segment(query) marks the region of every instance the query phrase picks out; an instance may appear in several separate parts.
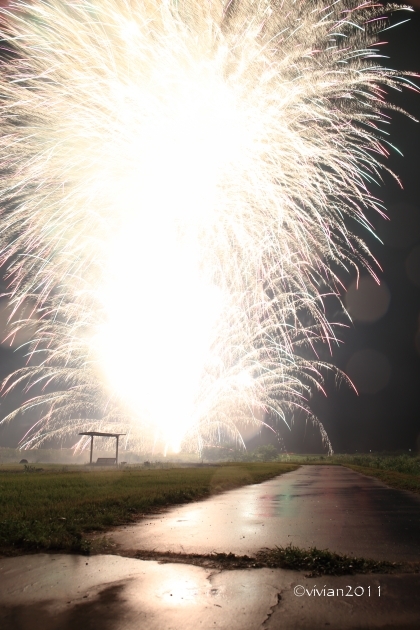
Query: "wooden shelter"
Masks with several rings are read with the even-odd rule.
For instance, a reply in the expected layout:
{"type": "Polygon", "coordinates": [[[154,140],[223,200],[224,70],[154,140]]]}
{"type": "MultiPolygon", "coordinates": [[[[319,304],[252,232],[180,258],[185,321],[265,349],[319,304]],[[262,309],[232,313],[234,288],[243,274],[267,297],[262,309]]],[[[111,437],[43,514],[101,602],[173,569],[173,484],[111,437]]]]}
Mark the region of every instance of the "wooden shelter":
{"type": "MultiPolygon", "coordinates": [[[[91,431],[86,432],[82,432],[78,435],[84,435],[92,437],[91,438],[90,453],[90,464],[92,464],[93,448],[93,440],[95,436],[102,437],[111,437],[116,438],[116,450],[115,465],[118,465],[118,457],[119,437],[127,434],[123,433],[110,433],[91,431]]],[[[110,458],[100,458],[105,465],[115,462],[105,462],[106,459],[112,459],[110,458]]]]}

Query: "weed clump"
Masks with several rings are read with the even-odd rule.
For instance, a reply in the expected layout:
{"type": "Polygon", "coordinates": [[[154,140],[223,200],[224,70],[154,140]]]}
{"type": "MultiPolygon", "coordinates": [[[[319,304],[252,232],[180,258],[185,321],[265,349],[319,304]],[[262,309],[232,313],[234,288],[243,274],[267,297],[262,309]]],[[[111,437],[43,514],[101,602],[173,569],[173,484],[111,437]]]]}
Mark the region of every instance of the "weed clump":
{"type": "Polygon", "coordinates": [[[352,557],[335,553],[328,550],[320,550],[315,547],[308,549],[302,549],[291,545],[283,547],[276,547],[272,549],[264,549],[259,552],[256,557],[257,561],[267,567],[309,571],[309,576],[312,577],[324,575],[342,575],[359,573],[387,573],[397,568],[398,564],[385,561],[378,561],[356,557],[352,557]]]}

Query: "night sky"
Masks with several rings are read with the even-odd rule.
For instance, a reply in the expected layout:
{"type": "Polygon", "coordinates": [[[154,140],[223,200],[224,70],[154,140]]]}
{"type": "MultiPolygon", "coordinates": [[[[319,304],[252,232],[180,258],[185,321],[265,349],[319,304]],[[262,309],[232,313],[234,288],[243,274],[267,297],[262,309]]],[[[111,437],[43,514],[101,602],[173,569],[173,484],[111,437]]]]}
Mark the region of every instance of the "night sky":
{"type": "MultiPolygon", "coordinates": [[[[390,140],[405,156],[393,151],[387,164],[401,179],[403,190],[389,175],[384,175],[384,186],[370,191],[385,202],[390,221],[371,215],[371,219],[383,245],[364,232],[363,236],[382,267],[380,289],[363,273],[359,291],[355,289],[353,276],[342,277],[348,292],[343,298],[355,322],[339,335],[344,343],[333,351],[332,363],[349,374],[360,392],[358,396],[345,384],[338,386],[332,376],[326,382],[327,397],[316,394],[309,403],[313,411],[323,424],[336,452],[372,451],[405,449],[420,450],[420,124],[397,112],[390,112],[392,119],[390,140]]],[[[389,43],[382,47],[382,54],[391,57],[383,63],[395,69],[420,72],[420,13],[411,14],[410,21],[384,33],[381,38],[389,43]]],[[[319,451],[321,446],[318,431],[296,414],[292,433],[281,429],[287,448],[294,452],[319,451]]],[[[406,89],[404,93],[389,92],[388,100],[420,119],[420,95],[406,89]]],[[[0,428],[0,446],[16,446],[25,429],[25,421],[0,428]]],[[[0,347],[0,378],[19,366],[19,357],[11,350],[0,347]]],[[[1,402],[0,418],[13,409],[14,400],[1,402]]],[[[263,431],[262,435],[250,445],[274,440],[269,431],[263,431]]],[[[335,304],[330,306],[330,319],[344,321],[335,304]]],[[[407,18],[408,14],[398,12],[390,18],[393,24],[407,18]]],[[[0,328],[2,318],[0,301],[0,328]]]]}
{"type": "MultiPolygon", "coordinates": [[[[327,383],[327,397],[315,395],[309,405],[324,425],[335,452],[374,451],[404,449],[420,450],[420,124],[397,112],[391,112],[392,121],[390,141],[401,151],[404,157],[393,151],[387,164],[400,178],[403,189],[389,176],[384,176],[384,186],[370,191],[385,202],[390,222],[373,215],[369,215],[383,244],[379,243],[365,233],[359,232],[382,267],[381,289],[363,273],[359,292],[355,291],[354,276],[342,277],[348,292],[342,297],[354,320],[353,326],[338,335],[344,342],[340,348],[334,350],[333,363],[349,374],[359,391],[358,397],[347,385],[337,386],[333,377],[327,383]]],[[[382,54],[391,57],[383,64],[392,68],[420,73],[420,13],[409,14],[398,12],[390,20],[395,24],[410,16],[412,20],[382,34],[381,39],[388,42],[382,49],[382,54]]],[[[319,432],[306,423],[303,418],[296,417],[292,433],[282,430],[281,434],[290,451],[320,451],[319,432]]],[[[389,92],[387,99],[420,120],[420,94],[406,90],[402,93],[389,92]]],[[[337,320],[337,313],[332,306],[330,317],[337,320]]],[[[270,432],[264,432],[263,440],[268,438],[270,432]]]]}

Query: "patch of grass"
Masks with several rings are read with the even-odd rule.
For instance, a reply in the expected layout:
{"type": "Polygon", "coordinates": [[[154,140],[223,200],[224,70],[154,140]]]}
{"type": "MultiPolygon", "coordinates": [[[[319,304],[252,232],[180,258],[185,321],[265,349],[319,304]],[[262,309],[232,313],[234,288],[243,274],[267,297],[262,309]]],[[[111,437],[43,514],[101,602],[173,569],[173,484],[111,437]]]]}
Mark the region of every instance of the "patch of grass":
{"type": "Polygon", "coordinates": [[[338,554],[327,550],[320,550],[315,547],[308,549],[303,549],[291,545],[284,547],[276,547],[273,549],[262,549],[256,556],[256,561],[265,566],[275,568],[280,568],[303,571],[309,571],[309,576],[312,577],[324,575],[340,575],[360,573],[386,573],[395,571],[399,566],[395,563],[384,561],[378,561],[338,554]]]}
{"type": "Polygon", "coordinates": [[[135,555],[136,558],[144,560],[153,560],[163,563],[180,563],[224,570],[230,570],[250,568],[278,568],[299,571],[309,571],[308,577],[315,577],[323,575],[344,575],[366,573],[394,573],[398,571],[410,572],[419,570],[419,563],[409,565],[359,558],[355,558],[315,548],[303,549],[291,545],[284,547],[276,547],[272,549],[262,549],[253,557],[228,553],[196,554],[192,553],[184,554],[173,552],[158,552],[151,550],[138,550],[135,555]]]}
{"type": "Polygon", "coordinates": [[[225,570],[229,570],[251,568],[261,568],[265,566],[257,561],[256,558],[245,555],[238,555],[231,553],[213,553],[209,554],[187,553],[183,554],[169,551],[165,552],[157,552],[153,550],[137,550],[134,557],[141,560],[151,561],[157,561],[161,564],[169,563],[186,564],[207,568],[225,570]]]}
{"type": "Polygon", "coordinates": [[[53,469],[32,472],[0,472],[0,552],[7,555],[31,551],[56,550],[83,552],[89,551],[89,544],[83,536],[89,532],[106,530],[113,526],[134,521],[143,515],[167,506],[205,498],[212,494],[249,484],[261,482],[297,468],[296,464],[266,463],[240,463],[242,464],[194,468],[94,470],[82,469],[69,471],[53,469]]]}

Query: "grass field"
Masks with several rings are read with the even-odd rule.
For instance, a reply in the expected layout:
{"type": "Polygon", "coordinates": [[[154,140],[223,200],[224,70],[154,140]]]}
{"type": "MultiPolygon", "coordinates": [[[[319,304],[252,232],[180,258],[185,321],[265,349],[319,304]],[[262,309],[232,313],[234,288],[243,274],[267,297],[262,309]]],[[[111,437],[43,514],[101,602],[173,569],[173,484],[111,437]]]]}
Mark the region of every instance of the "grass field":
{"type": "Polygon", "coordinates": [[[89,532],[104,530],[112,526],[133,521],[141,515],[165,506],[201,499],[215,493],[252,483],[258,483],[298,468],[296,464],[274,462],[230,464],[213,467],[101,470],[82,469],[74,466],[69,470],[51,466],[37,472],[31,467],[24,472],[23,466],[0,466],[0,554],[9,555],[25,551],[59,550],[79,552],[89,550],[89,544],[83,536],[89,532]]]}
{"type": "MultiPolygon", "coordinates": [[[[397,472],[407,474],[420,475],[420,457],[407,454],[385,454],[370,453],[366,454],[335,454],[330,457],[307,456],[308,463],[327,463],[357,466],[367,468],[397,472]]],[[[298,457],[291,459],[298,461],[298,457]]]]}
{"type": "Polygon", "coordinates": [[[363,474],[376,478],[388,485],[395,488],[420,493],[420,457],[415,455],[401,454],[382,454],[371,453],[367,454],[361,454],[349,455],[339,454],[331,456],[303,455],[282,455],[279,459],[282,461],[287,461],[299,464],[312,464],[343,465],[363,474]]]}
{"type": "Polygon", "coordinates": [[[411,491],[411,492],[420,493],[420,475],[418,474],[400,472],[387,469],[382,469],[348,464],[347,467],[348,467],[362,474],[373,477],[381,481],[387,485],[394,488],[411,491]]]}
{"type": "MultiPolygon", "coordinates": [[[[313,455],[303,454],[281,454],[276,456],[276,461],[306,465],[342,465],[361,473],[379,479],[390,487],[420,493],[420,456],[410,453],[357,453],[355,454],[313,455]]],[[[248,457],[253,455],[249,453],[248,457]]]]}

